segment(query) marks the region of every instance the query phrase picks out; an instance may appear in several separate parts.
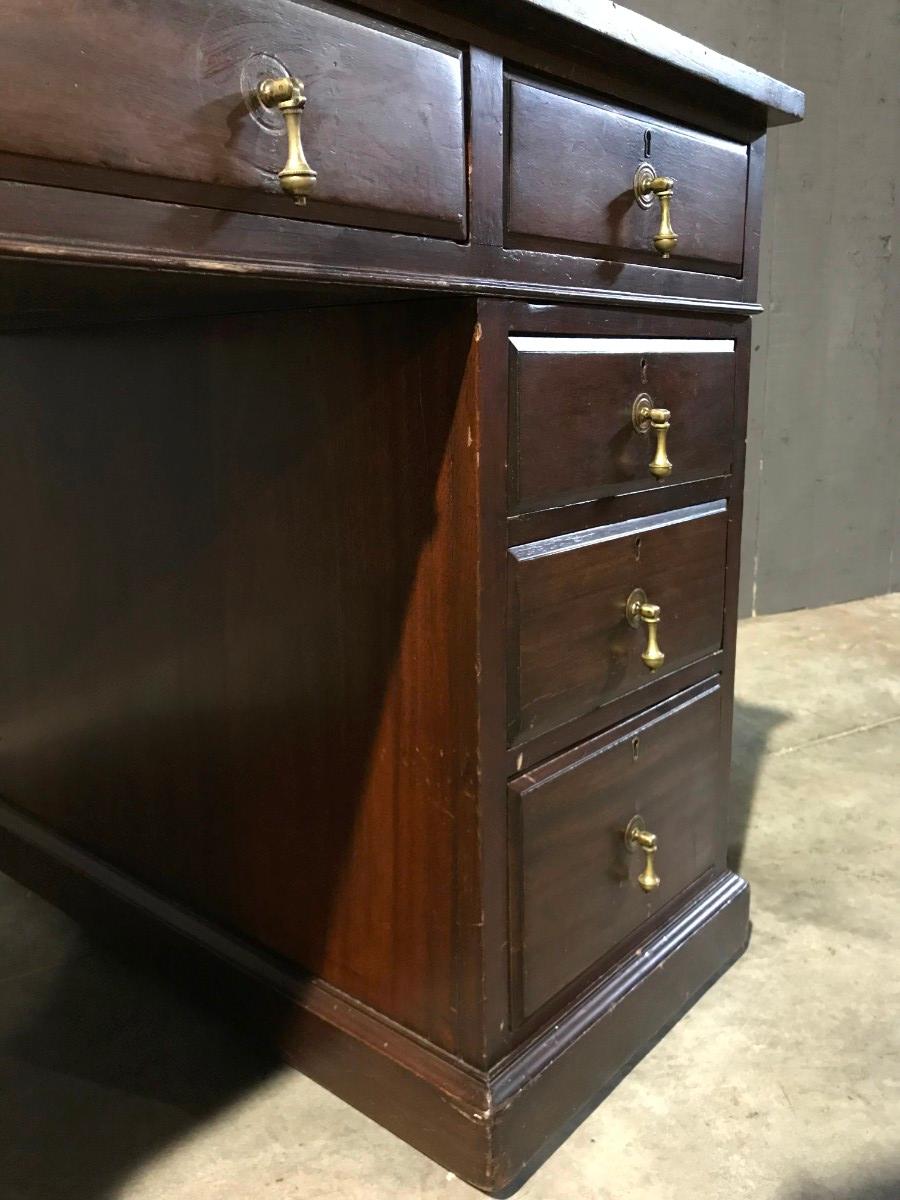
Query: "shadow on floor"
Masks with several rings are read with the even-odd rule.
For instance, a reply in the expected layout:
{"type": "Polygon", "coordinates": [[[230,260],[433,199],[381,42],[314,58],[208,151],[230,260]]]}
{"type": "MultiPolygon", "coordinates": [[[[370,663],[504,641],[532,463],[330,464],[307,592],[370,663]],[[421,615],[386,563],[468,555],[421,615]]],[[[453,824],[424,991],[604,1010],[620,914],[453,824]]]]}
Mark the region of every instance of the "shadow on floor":
{"type": "Polygon", "coordinates": [[[730,799],[728,817],[728,863],[732,870],[740,872],[762,760],[766,754],[771,733],[790,716],[786,711],[767,706],[751,705],[736,700],[734,709],[733,750],[730,799]]]}
{"type": "Polygon", "coordinates": [[[794,1186],[783,1192],[779,1192],[777,1200],[900,1200],[900,1163],[895,1163],[884,1170],[876,1170],[867,1164],[861,1165],[859,1175],[868,1177],[866,1181],[858,1181],[853,1184],[840,1184],[830,1180],[825,1182],[817,1180],[794,1186]]]}
{"type": "Polygon", "coordinates": [[[138,1165],[171,1145],[251,1090],[279,1068],[276,1060],[240,1038],[232,1025],[180,979],[169,979],[164,969],[124,950],[113,951],[80,934],[37,899],[0,876],[0,905],[25,914],[5,939],[20,937],[26,942],[13,956],[20,973],[0,984],[0,1200],[107,1200],[138,1165]],[[29,947],[46,959],[48,938],[60,942],[58,962],[27,967],[29,947]]]}

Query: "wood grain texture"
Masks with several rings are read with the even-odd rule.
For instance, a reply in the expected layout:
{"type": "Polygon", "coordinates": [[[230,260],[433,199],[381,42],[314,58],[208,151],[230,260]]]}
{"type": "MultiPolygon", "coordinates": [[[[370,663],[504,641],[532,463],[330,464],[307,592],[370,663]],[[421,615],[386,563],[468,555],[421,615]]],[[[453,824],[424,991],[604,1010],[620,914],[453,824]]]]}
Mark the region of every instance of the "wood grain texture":
{"type": "Polygon", "coordinates": [[[513,548],[510,552],[509,692],[509,739],[515,745],[588,713],[719,649],[722,644],[727,518],[724,501],[648,517],[513,548]],[[651,673],[640,658],[647,641],[644,628],[633,629],[625,618],[625,602],[633,588],[642,587],[651,602],[661,606],[660,641],[667,658],[661,668],[651,673]]]}
{"type": "Polygon", "coordinates": [[[3,350],[1,502],[10,514],[0,539],[11,572],[0,603],[7,638],[0,656],[0,794],[115,864],[450,1048],[458,1043],[457,908],[468,894],[456,886],[459,840],[471,836],[476,786],[476,424],[470,305],[433,302],[6,338],[3,350]]]}
{"type": "MultiPolygon", "coordinates": [[[[180,0],[122,5],[110,0],[88,4],[16,0],[4,11],[4,35],[0,43],[0,105],[4,111],[0,151],[58,162],[55,182],[67,182],[66,162],[135,174],[122,188],[140,196],[140,175],[242,190],[230,203],[251,211],[274,211],[285,217],[343,221],[453,237],[465,234],[466,190],[462,52],[327,3],[311,5],[280,0],[227,0],[198,4],[180,0]],[[286,157],[283,117],[253,105],[255,85],[280,69],[303,80],[308,100],[303,120],[304,148],[319,176],[311,202],[302,210],[282,195],[276,175],[286,157]]],[[[215,196],[198,191],[196,203],[215,203],[215,196]]]]}
{"type": "Polygon", "coordinates": [[[539,249],[561,249],[613,261],[661,262],[651,242],[659,226],[659,204],[644,208],[634,199],[634,171],[647,159],[659,173],[676,179],[671,218],[679,240],[665,265],[739,276],[742,270],[748,148],[584,96],[574,96],[514,79],[509,82],[509,162],[507,230],[510,244],[539,249]]]}
{"type": "Polygon", "coordinates": [[[660,488],[731,473],[735,371],[733,341],[705,342],[693,353],[688,343],[656,338],[608,339],[567,339],[520,336],[511,339],[509,480],[511,512],[521,513],[634,490],[660,488]],[[639,394],[649,395],[652,403],[672,412],[667,450],[674,469],[664,480],[655,479],[648,468],[656,447],[655,435],[636,432],[632,418],[633,404],[639,394]]]}
{"type": "Polygon", "coordinates": [[[513,1009],[517,1022],[530,1015],[611,952],[625,938],[644,927],[680,893],[713,868],[719,857],[720,690],[706,683],[659,706],[513,781],[510,786],[513,1009]],[[638,813],[660,840],[656,868],[662,883],[657,891],[647,894],[637,882],[645,856],[628,852],[622,835],[630,819],[638,813]]]}

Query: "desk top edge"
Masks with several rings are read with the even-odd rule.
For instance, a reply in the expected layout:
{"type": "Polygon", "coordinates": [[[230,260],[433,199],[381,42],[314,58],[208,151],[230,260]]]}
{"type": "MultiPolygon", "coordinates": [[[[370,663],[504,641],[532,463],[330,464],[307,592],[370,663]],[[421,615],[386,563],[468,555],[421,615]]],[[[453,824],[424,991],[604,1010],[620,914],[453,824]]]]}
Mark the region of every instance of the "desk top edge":
{"type": "Polygon", "coordinates": [[[649,18],[625,8],[611,0],[500,0],[500,4],[492,4],[496,12],[498,7],[514,12],[521,18],[545,19],[563,27],[577,27],[578,34],[593,33],[630,56],[646,59],[656,65],[662,64],[692,78],[725,90],[764,108],[769,127],[802,121],[805,111],[805,96],[803,92],[739,61],[722,54],[649,18]]]}

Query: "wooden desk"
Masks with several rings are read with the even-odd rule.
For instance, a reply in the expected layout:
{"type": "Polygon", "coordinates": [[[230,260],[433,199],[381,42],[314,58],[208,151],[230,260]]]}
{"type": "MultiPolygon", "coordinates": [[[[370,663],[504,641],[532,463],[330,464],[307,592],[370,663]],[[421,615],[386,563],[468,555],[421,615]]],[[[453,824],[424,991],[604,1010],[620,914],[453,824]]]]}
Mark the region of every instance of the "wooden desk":
{"type": "Polygon", "coordinates": [[[478,1187],[497,1192],[516,1179],[746,944],[748,888],[725,864],[725,831],[749,344],[755,297],[766,126],[800,119],[803,95],[603,1],[513,0],[489,4],[371,0],[366,9],[278,0],[11,3],[5,9],[0,47],[0,314],[0,474],[3,648],[0,696],[0,866],[70,909],[181,957],[239,1001],[245,1027],[277,1043],[288,1060],[478,1187]],[[305,159],[287,156],[287,130],[300,122],[305,159]]]}

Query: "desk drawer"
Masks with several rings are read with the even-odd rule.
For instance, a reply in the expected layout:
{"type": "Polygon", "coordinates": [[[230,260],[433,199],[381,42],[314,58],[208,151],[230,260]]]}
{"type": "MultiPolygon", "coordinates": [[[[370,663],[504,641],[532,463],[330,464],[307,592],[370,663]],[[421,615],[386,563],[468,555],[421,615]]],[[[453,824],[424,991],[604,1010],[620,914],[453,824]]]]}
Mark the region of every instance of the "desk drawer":
{"type": "MultiPolygon", "coordinates": [[[[0,40],[0,152],[131,174],[103,182],[103,189],[155,197],[162,181],[178,181],[181,190],[162,191],[162,198],[458,238],[464,237],[466,203],[462,55],[459,50],[324,2],[308,5],[287,0],[219,0],[213,5],[180,0],[95,0],[90,4],[53,0],[12,0],[4,6],[3,36],[0,40]],[[318,177],[306,207],[300,209],[282,192],[277,173],[286,164],[285,116],[256,103],[256,89],[263,78],[295,75],[306,87],[301,136],[306,155],[318,177]]],[[[70,169],[60,168],[58,183],[79,187],[70,169]]]]}
{"type": "Polygon", "coordinates": [[[548,87],[513,79],[508,82],[508,155],[507,238],[512,244],[533,249],[737,276],[742,274],[748,162],[747,146],[584,96],[568,95],[548,87]],[[635,198],[635,175],[642,164],[652,165],[655,175],[675,178],[670,220],[678,239],[670,258],[663,259],[652,241],[660,228],[660,205],[656,197],[635,198]]]}
{"type": "Polygon", "coordinates": [[[515,336],[511,338],[512,367],[509,471],[511,512],[520,513],[664,482],[678,483],[728,474],[732,466],[735,368],[734,340],[716,339],[515,336]],[[633,420],[638,399],[670,412],[664,445],[672,468],[666,474],[657,462],[657,433],[644,421],[633,420]]]}
{"type": "Polygon", "coordinates": [[[722,648],[727,516],[724,500],[521,545],[509,551],[509,739],[515,745],[581,716],[722,648]],[[660,665],[650,668],[642,657],[649,649],[650,625],[636,616],[636,628],[626,618],[626,603],[637,588],[643,591],[649,604],[659,606],[658,641],[666,658],[660,665]]]}
{"type": "Polygon", "coordinates": [[[509,789],[511,841],[511,899],[514,999],[518,1019],[528,1016],[632,935],[652,927],[654,915],[715,866],[720,843],[721,693],[715,682],[694,688],[513,781],[509,789]],[[645,891],[639,880],[647,860],[640,848],[626,849],[625,830],[636,814],[658,841],[654,870],[660,881],[657,890],[645,891]]]}

